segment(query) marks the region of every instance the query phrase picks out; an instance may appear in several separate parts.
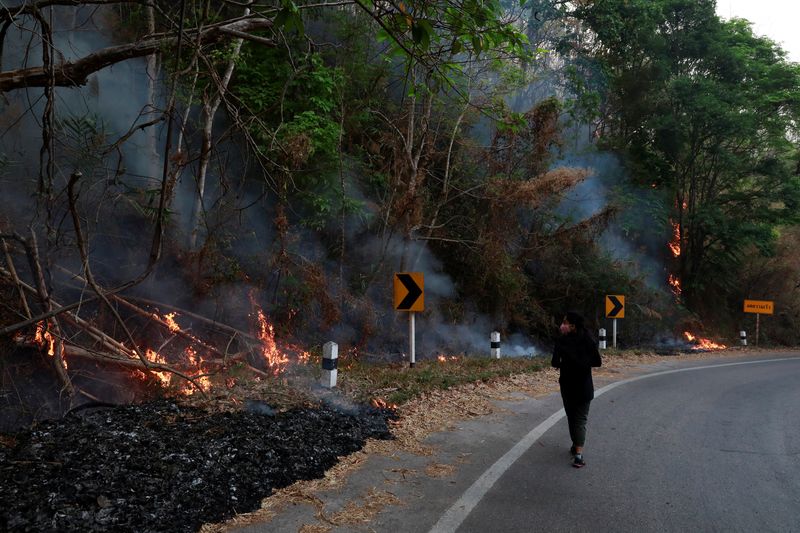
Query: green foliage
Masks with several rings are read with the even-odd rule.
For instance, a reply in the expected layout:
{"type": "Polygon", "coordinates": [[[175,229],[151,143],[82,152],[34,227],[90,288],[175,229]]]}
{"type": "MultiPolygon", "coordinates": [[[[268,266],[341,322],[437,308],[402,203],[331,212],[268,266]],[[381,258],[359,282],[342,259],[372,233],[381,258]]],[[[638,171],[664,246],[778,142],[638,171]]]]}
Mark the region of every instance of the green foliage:
{"type": "Polygon", "coordinates": [[[70,115],[57,118],[53,127],[58,134],[58,143],[60,150],[74,168],[80,169],[84,174],[89,175],[102,166],[103,162],[100,155],[106,147],[108,133],[103,118],[93,112],[82,115],[70,115]]]}
{"type": "Polygon", "coordinates": [[[757,249],[764,255],[772,252],[779,225],[798,223],[797,203],[800,198],[800,184],[792,174],[791,157],[795,152],[790,141],[800,119],[800,66],[785,61],[783,52],[767,39],[754,36],[748,23],[739,19],[723,23],[715,14],[712,0],[610,0],[586,5],[575,12],[596,34],[595,46],[583,51],[598,62],[607,80],[606,104],[608,111],[603,118],[607,144],[626,153],[634,180],[643,185],[651,183],[672,194],[666,203],[670,218],[682,227],[683,243],[674,269],[683,281],[684,295],[689,306],[700,307],[706,295],[732,291],[744,250],[757,249]]]}
{"type": "Polygon", "coordinates": [[[300,34],[304,33],[304,23],[298,7],[292,0],[281,0],[281,8],[273,20],[274,26],[287,32],[291,32],[295,30],[300,34]]]}
{"type": "Polygon", "coordinates": [[[306,55],[297,69],[292,69],[286,51],[254,46],[245,46],[232,90],[253,120],[249,120],[252,137],[260,142],[260,150],[269,160],[283,163],[278,172],[291,171],[293,184],[298,198],[304,201],[304,208],[309,211],[308,226],[317,227],[324,225],[322,221],[333,213],[331,203],[338,180],[339,141],[341,137],[339,101],[343,87],[343,74],[340,68],[327,66],[319,54],[311,53],[306,55]]]}
{"type": "Polygon", "coordinates": [[[505,57],[527,58],[537,51],[531,51],[526,35],[510,20],[500,0],[439,0],[432,2],[425,0],[414,0],[399,4],[395,10],[379,10],[370,2],[360,2],[361,7],[373,17],[380,20],[381,27],[377,33],[378,42],[387,44],[386,57],[403,59],[409,68],[413,63],[422,65],[442,84],[457,85],[462,72],[459,58],[464,56],[476,59],[484,55],[488,58],[505,57]]]}

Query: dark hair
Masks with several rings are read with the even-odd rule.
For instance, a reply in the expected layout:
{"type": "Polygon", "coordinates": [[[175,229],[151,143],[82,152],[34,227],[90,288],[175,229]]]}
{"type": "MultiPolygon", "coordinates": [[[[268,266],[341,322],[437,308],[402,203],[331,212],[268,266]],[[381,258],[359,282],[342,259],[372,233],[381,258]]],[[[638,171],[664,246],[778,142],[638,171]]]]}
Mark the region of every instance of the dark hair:
{"type": "Polygon", "coordinates": [[[565,317],[568,323],[574,325],[577,331],[581,332],[581,331],[585,330],[585,321],[582,315],[575,311],[566,311],[565,317]]]}

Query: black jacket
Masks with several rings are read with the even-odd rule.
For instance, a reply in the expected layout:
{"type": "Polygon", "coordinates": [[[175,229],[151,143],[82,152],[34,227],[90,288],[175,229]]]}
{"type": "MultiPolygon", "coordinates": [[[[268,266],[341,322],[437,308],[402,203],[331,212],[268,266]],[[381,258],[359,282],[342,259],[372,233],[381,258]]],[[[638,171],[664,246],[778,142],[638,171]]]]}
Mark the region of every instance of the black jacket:
{"type": "Polygon", "coordinates": [[[560,369],[560,375],[559,382],[564,400],[571,403],[582,403],[594,399],[594,390],[591,371],[591,367],[601,367],[601,358],[596,344],[587,331],[570,333],[562,336],[556,340],[551,363],[553,367],[560,369]]]}

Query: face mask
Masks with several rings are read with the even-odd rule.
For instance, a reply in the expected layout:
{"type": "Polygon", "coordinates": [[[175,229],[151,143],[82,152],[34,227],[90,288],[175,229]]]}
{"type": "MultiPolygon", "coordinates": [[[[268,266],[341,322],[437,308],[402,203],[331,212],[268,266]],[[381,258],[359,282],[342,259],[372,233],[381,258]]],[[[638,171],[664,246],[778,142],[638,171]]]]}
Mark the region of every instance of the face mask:
{"type": "Polygon", "coordinates": [[[567,335],[570,331],[570,326],[566,324],[562,323],[560,326],[560,331],[563,335],[567,335]]]}

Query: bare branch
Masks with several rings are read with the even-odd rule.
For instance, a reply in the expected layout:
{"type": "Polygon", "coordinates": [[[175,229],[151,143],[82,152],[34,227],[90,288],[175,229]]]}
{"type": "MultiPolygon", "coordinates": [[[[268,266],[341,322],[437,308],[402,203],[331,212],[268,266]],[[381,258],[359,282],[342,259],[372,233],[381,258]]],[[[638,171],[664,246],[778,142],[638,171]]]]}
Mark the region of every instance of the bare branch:
{"type": "MultiPolygon", "coordinates": [[[[62,62],[51,67],[55,70],[53,85],[68,87],[81,86],[87,83],[89,75],[109,66],[132,58],[143,57],[168,47],[176,45],[178,37],[171,35],[101,49],[74,61],[62,62]]],[[[201,30],[195,28],[185,32],[202,44],[218,42],[228,37],[232,30],[239,33],[272,28],[272,20],[260,18],[247,18],[205,28],[201,30]]],[[[26,87],[47,87],[49,77],[46,67],[40,66],[0,72],[0,93],[26,87]]],[[[258,40],[263,44],[276,45],[268,40],[258,40]]]]}

